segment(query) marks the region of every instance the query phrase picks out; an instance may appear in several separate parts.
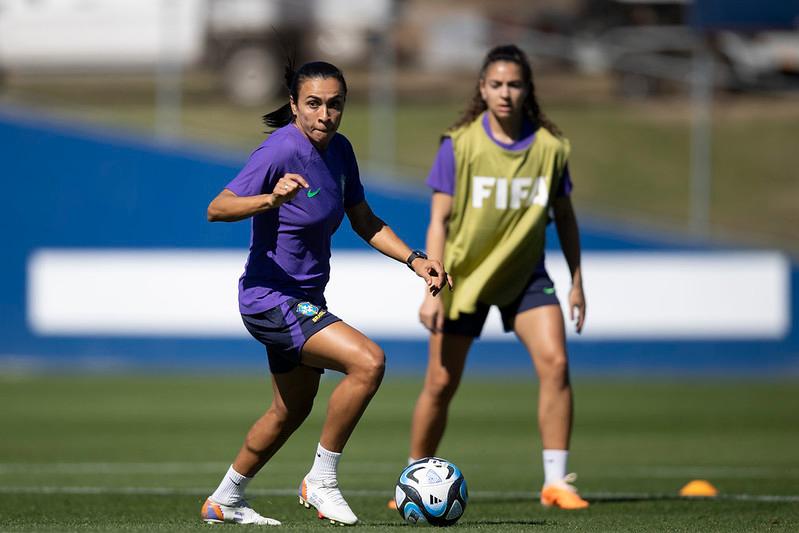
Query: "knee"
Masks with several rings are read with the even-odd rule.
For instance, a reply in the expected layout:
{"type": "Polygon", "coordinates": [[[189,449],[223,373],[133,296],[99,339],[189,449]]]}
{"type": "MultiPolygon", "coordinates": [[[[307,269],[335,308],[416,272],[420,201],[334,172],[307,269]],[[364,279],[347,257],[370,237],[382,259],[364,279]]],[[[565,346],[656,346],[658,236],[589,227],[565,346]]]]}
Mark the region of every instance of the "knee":
{"type": "Polygon", "coordinates": [[[567,354],[562,350],[552,350],[542,354],[540,368],[540,376],[541,380],[554,381],[560,383],[567,384],[569,380],[569,367],[567,354]]]}
{"type": "Polygon", "coordinates": [[[280,428],[292,430],[298,428],[309,415],[313,407],[313,402],[314,398],[311,396],[300,401],[294,402],[290,405],[282,404],[273,404],[270,408],[270,412],[280,428]]]}
{"type": "Polygon", "coordinates": [[[385,355],[382,349],[372,341],[368,341],[358,348],[357,363],[354,367],[352,374],[376,390],[381,382],[385,372],[385,355]]]}
{"type": "Polygon", "coordinates": [[[440,368],[434,371],[429,371],[425,381],[425,392],[436,401],[449,402],[455,394],[459,385],[460,378],[455,376],[444,368],[440,368]]]}
{"type": "Polygon", "coordinates": [[[385,354],[381,348],[373,342],[369,349],[368,362],[369,360],[367,371],[370,378],[375,384],[379,384],[382,380],[385,373],[385,354]]]}

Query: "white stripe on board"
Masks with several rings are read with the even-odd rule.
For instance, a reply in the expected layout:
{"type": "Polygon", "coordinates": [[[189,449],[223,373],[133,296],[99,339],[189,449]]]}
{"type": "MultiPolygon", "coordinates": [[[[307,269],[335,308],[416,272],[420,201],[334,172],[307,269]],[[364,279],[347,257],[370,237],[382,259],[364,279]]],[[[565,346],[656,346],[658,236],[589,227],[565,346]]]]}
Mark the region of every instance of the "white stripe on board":
{"type": "MultiPolygon", "coordinates": [[[[245,252],[217,250],[79,250],[41,249],[29,257],[27,315],[31,329],[39,335],[104,336],[247,337],[237,309],[237,281],[245,260],[245,252]]],[[[790,327],[790,262],[778,252],[615,252],[583,254],[584,284],[589,307],[583,339],[611,339],[784,338],[790,327]]],[[[427,337],[416,315],[425,287],[402,265],[373,252],[336,251],[333,255],[331,281],[326,292],[330,310],[365,333],[376,338],[421,339],[427,337]]],[[[549,253],[548,266],[566,315],[570,284],[567,266],[560,253],[549,253]]],[[[498,314],[493,310],[483,336],[510,340],[514,337],[502,334],[498,314]]]]}
{"type": "MultiPolygon", "coordinates": [[[[209,492],[209,488],[122,487],[76,486],[72,487],[52,486],[39,486],[25,487],[0,485],[0,494],[61,494],[84,495],[157,495],[206,496],[209,492]]],[[[633,500],[637,501],[656,500],[724,500],[774,502],[799,502],[799,495],[745,494],[724,494],[711,498],[683,498],[676,494],[666,493],[589,492],[581,494],[590,501],[618,501],[633,500]]],[[[469,490],[469,499],[512,500],[537,500],[540,494],[532,491],[475,491],[469,490]]],[[[296,496],[297,488],[265,489],[250,488],[247,493],[251,496],[296,496]]],[[[390,491],[360,490],[346,490],[347,495],[362,497],[376,496],[381,498],[390,496],[390,491]]]]}

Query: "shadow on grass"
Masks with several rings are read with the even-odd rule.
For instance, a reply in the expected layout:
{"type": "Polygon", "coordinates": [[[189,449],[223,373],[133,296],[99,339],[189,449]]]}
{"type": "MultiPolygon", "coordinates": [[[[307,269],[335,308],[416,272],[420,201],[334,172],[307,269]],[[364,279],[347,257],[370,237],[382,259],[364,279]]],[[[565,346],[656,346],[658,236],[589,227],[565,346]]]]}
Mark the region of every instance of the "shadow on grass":
{"type": "Polygon", "coordinates": [[[675,501],[683,499],[678,497],[662,497],[658,496],[648,497],[635,497],[620,496],[614,497],[592,498],[587,500],[592,504],[613,503],[649,502],[652,501],[675,501]]]}
{"type": "MultiPolygon", "coordinates": [[[[523,525],[540,526],[551,525],[550,523],[544,520],[463,520],[458,522],[459,525],[469,526],[472,525],[476,526],[505,525],[523,525]]],[[[373,527],[416,527],[411,524],[400,522],[377,522],[369,521],[358,524],[373,527]]]]}
{"type": "Polygon", "coordinates": [[[548,522],[544,520],[478,520],[474,521],[464,521],[462,525],[520,525],[543,526],[548,525],[548,522]]]}

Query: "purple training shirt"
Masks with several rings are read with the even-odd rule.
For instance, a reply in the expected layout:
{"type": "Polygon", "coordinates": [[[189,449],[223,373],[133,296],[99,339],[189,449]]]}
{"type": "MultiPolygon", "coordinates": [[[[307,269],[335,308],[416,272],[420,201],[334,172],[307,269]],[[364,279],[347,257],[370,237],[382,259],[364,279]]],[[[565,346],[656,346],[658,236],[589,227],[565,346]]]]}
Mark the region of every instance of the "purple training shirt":
{"type": "Polygon", "coordinates": [[[302,190],[289,202],[253,217],[249,256],[239,283],[239,306],[241,314],[255,314],[277,306],[291,298],[307,299],[318,305],[325,305],[324,292],[330,273],[331,238],[343,219],[345,209],[357,205],[365,198],[353,149],[348,140],[339,133],[333,137],[324,153],[320,153],[296,126],[290,124],[275,131],[253,152],[242,170],[226,187],[238,196],[252,196],[272,192],[277,181],[286,173],[295,173],[304,177],[310,187],[302,190]]]}
{"type": "MultiPolygon", "coordinates": [[[[454,196],[456,179],[456,167],[453,143],[451,137],[445,137],[441,143],[427,180],[427,185],[435,191],[454,196]]],[[[497,145],[507,150],[516,151],[527,149],[533,142],[536,137],[531,123],[527,120],[523,121],[521,135],[518,140],[509,144],[501,142],[495,138],[490,128],[488,114],[484,113],[482,120],[483,128],[487,136],[497,145]]],[[[556,196],[560,197],[569,196],[573,188],[569,170],[567,163],[557,190],[556,196]]],[[[535,267],[535,273],[545,273],[544,262],[544,255],[535,267]]]]}

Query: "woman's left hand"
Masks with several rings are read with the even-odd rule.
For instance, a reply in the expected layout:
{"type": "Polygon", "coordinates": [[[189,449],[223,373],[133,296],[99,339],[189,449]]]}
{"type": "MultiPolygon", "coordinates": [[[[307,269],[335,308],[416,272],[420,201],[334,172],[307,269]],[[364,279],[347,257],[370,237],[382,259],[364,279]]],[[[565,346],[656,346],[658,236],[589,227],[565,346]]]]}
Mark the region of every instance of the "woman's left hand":
{"type": "Polygon", "coordinates": [[[581,333],[585,321],[586,305],[583,289],[581,284],[573,285],[569,293],[569,306],[570,320],[575,321],[576,333],[581,333]]]}
{"type": "Polygon", "coordinates": [[[428,286],[428,290],[432,296],[436,296],[446,285],[451,291],[453,288],[453,282],[449,274],[445,271],[443,266],[438,260],[434,260],[418,258],[413,261],[412,266],[415,273],[420,277],[424,279],[428,286]]]}

